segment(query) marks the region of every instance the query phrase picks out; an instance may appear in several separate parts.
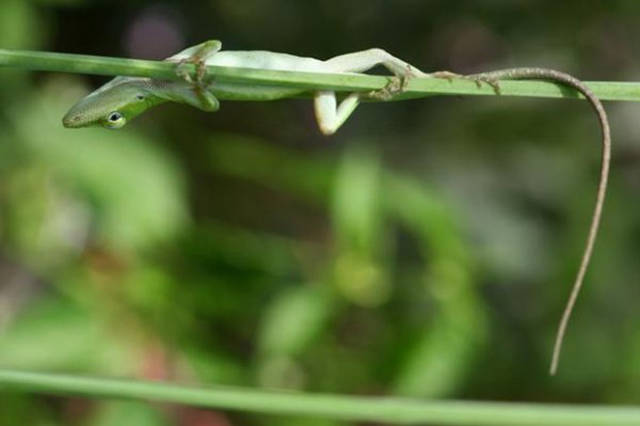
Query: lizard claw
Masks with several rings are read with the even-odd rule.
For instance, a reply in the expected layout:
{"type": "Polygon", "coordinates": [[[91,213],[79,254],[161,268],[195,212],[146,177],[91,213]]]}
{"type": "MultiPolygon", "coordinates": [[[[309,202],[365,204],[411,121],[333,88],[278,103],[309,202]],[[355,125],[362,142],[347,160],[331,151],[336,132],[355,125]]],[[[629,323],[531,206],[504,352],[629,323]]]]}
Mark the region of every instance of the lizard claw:
{"type": "Polygon", "coordinates": [[[176,67],[176,74],[187,82],[187,83],[202,86],[206,72],[207,71],[205,61],[200,58],[195,58],[187,58],[181,59],[178,63],[176,67]],[[186,65],[193,64],[196,66],[196,79],[194,80],[189,71],[186,65]]]}
{"type": "Polygon", "coordinates": [[[372,91],[368,93],[369,97],[374,99],[386,101],[391,99],[396,95],[403,92],[405,90],[408,83],[408,79],[404,76],[393,76],[389,77],[389,81],[385,87],[381,89],[372,91]]]}
{"type": "Polygon", "coordinates": [[[189,84],[193,84],[194,82],[186,66],[189,62],[188,59],[182,59],[177,64],[175,69],[176,75],[184,80],[189,84]]]}
{"type": "Polygon", "coordinates": [[[185,50],[184,53],[190,55],[179,60],[176,67],[176,74],[188,83],[200,87],[204,87],[204,80],[207,72],[206,61],[222,48],[219,40],[210,40],[185,50]],[[194,64],[196,69],[195,80],[192,76],[186,64],[194,64]]]}
{"type": "Polygon", "coordinates": [[[481,83],[485,83],[492,87],[497,95],[501,95],[501,90],[499,80],[494,78],[484,76],[480,74],[481,75],[472,75],[467,77],[473,79],[476,83],[477,87],[481,87],[481,83]]]}
{"type": "Polygon", "coordinates": [[[385,87],[381,89],[369,92],[368,97],[379,100],[387,101],[391,99],[395,96],[405,91],[411,79],[421,75],[418,71],[417,73],[411,65],[407,64],[406,69],[402,74],[399,74],[389,77],[389,81],[385,87]]]}

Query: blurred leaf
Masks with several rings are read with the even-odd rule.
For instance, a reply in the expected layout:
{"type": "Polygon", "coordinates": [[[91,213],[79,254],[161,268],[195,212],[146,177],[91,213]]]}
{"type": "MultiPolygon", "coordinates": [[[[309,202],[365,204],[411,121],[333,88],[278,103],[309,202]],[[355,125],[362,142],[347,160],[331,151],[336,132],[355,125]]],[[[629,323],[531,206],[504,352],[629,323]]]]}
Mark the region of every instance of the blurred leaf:
{"type": "Polygon", "coordinates": [[[39,20],[35,9],[30,1],[18,0],[3,0],[2,5],[2,13],[0,13],[0,45],[4,48],[34,48],[38,46],[40,40],[44,37],[43,31],[46,27],[45,21],[39,20]]]}
{"type": "Polygon", "coordinates": [[[380,262],[362,253],[355,251],[355,249],[345,248],[337,254],[334,267],[334,280],[336,286],[346,298],[352,302],[362,306],[373,307],[381,305],[388,300],[391,292],[391,284],[390,279],[380,262]]]}
{"type": "Polygon", "coordinates": [[[401,395],[408,395],[432,398],[443,397],[454,394],[464,377],[466,370],[474,352],[478,350],[476,331],[473,323],[460,324],[444,319],[436,319],[421,333],[415,336],[414,340],[409,348],[408,355],[402,364],[399,373],[394,382],[394,393],[401,395]]]}
{"type": "Polygon", "coordinates": [[[4,238],[18,253],[32,264],[43,270],[64,262],[68,257],[77,255],[84,247],[89,233],[90,221],[89,206],[69,193],[64,186],[54,184],[52,180],[53,176],[47,168],[35,166],[31,167],[26,166],[6,176],[4,196],[7,202],[3,205],[4,221],[4,238]]]}
{"type": "Polygon", "coordinates": [[[189,242],[189,252],[190,256],[206,258],[208,262],[219,262],[227,266],[250,271],[260,271],[278,276],[287,277],[300,266],[298,256],[312,256],[321,248],[302,240],[283,237],[272,233],[265,233],[211,221],[207,221],[194,229],[189,242]]]}
{"type": "Polygon", "coordinates": [[[424,317],[430,322],[413,340],[405,358],[398,371],[394,386],[395,392],[401,394],[428,397],[441,397],[454,393],[463,378],[473,353],[478,351],[485,336],[485,326],[486,320],[481,308],[482,304],[473,287],[470,262],[462,237],[452,222],[452,216],[445,204],[437,196],[418,186],[412,181],[396,177],[390,177],[385,193],[385,205],[418,239],[426,263],[425,280],[417,281],[416,285],[426,285],[425,289],[437,304],[438,309],[431,319],[424,317]]]}
{"type": "Polygon", "coordinates": [[[297,389],[303,388],[306,382],[306,373],[303,366],[299,361],[300,355],[315,340],[328,324],[328,320],[334,308],[333,299],[326,289],[311,285],[307,285],[294,288],[290,288],[279,294],[266,308],[259,333],[259,351],[258,380],[263,387],[297,389]]]}
{"type": "Polygon", "coordinates": [[[124,425],[147,426],[167,426],[170,424],[167,418],[162,414],[160,410],[149,404],[141,402],[122,401],[116,402],[101,402],[97,412],[89,424],[92,426],[120,426],[124,425]]]}
{"type": "Polygon", "coordinates": [[[253,382],[249,378],[249,372],[243,362],[236,357],[231,356],[211,350],[205,352],[192,347],[185,347],[183,351],[183,355],[189,366],[195,373],[200,380],[205,383],[228,384],[249,384],[253,382]]]}
{"type": "Polygon", "coordinates": [[[128,300],[135,306],[142,309],[147,314],[154,313],[155,318],[161,317],[169,311],[174,301],[172,291],[172,287],[179,285],[168,275],[162,270],[154,266],[137,268],[126,277],[128,282],[123,285],[128,300]]]}
{"type": "Polygon", "coordinates": [[[355,303],[367,306],[376,306],[387,301],[391,290],[391,283],[385,268],[389,256],[383,256],[389,251],[390,241],[385,238],[381,205],[381,166],[378,156],[371,147],[356,144],[346,151],[336,176],[332,208],[332,218],[334,222],[338,250],[334,270],[334,277],[336,285],[348,299],[355,303]]]}
{"type": "Polygon", "coordinates": [[[333,299],[324,289],[311,285],[305,285],[285,290],[275,297],[265,310],[259,335],[259,343],[260,353],[266,356],[286,355],[297,356],[326,325],[333,307],[333,299]]]}
{"type": "Polygon", "coordinates": [[[378,157],[370,147],[355,144],[345,153],[335,181],[335,189],[332,207],[333,212],[332,216],[335,223],[338,240],[356,250],[366,253],[377,252],[379,248],[381,221],[380,201],[379,192],[381,188],[380,179],[381,166],[378,157]]]}
{"type": "Polygon", "coordinates": [[[17,133],[38,160],[56,173],[60,183],[66,180],[72,187],[85,194],[95,205],[100,237],[111,245],[128,249],[138,249],[152,246],[158,242],[174,235],[187,221],[184,190],[180,171],[176,163],[152,141],[136,134],[132,131],[112,132],[101,129],[68,130],[61,127],[60,119],[75,97],[64,96],[65,93],[78,92],[69,80],[54,80],[43,89],[42,96],[16,108],[13,115],[17,133]]]}
{"type": "MultiPolygon", "coordinates": [[[[39,47],[45,36],[46,20],[40,19],[35,8],[29,1],[17,0],[3,0],[0,6],[1,10],[0,17],[0,48],[31,49],[39,47]]],[[[28,74],[10,68],[0,67],[0,83],[3,87],[0,91],[0,104],[5,104],[4,111],[8,103],[13,103],[16,98],[22,98],[32,90],[28,74]]],[[[0,134],[0,142],[7,139],[0,134]]],[[[5,153],[5,147],[0,150],[1,155],[5,153]]],[[[5,163],[7,159],[2,159],[0,164],[5,163]]]]}
{"type": "Polygon", "coordinates": [[[21,394],[4,393],[0,391],[0,426],[33,425],[51,426],[58,424],[55,420],[55,414],[51,408],[41,401],[38,401],[36,397],[31,397],[21,394]]]}
{"type": "Polygon", "coordinates": [[[302,425],[307,426],[344,426],[352,424],[335,420],[317,417],[318,418],[308,417],[303,417],[289,416],[285,417],[275,416],[270,416],[263,419],[265,426],[298,426],[302,425]]]}
{"type": "Polygon", "coordinates": [[[18,316],[0,336],[0,364],[12,368],[46,370],[117,372],[124,375],[135,367],[132,356],[122,345],[109,337],[98,320],[76,306],[60,301],[48,300],[38,304],[31,304],[29,310],[18,316]]]}
{"type": "Polygon", "coordinates": [[[331,184],[335,172],[333,164],[334,158],[306,157],[284,149],[267,144],[265,140],[240,134],[216,133],[211,139],[208,147],[209,151],[208,159],[210,167],[217,172],[238,178],[251,180],[265,186],[280,189],[317,204],[319,199],[322,205],[332,188],[331,184]]]}

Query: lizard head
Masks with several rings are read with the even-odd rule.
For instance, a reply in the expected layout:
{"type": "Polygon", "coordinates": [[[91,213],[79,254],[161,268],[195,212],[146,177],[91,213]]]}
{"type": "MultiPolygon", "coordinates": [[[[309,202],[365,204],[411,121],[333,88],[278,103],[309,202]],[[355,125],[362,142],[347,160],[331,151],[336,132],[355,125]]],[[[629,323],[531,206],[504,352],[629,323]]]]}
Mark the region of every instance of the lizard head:
{"type": "Polygon", "coordinates": [[[66,114],[62,120],[64,127],[71,128],[76,128],[94,126],[100,126],[112,129],[117,129],[122,127],[129,121],[150,107],[162,101],[146,89],[145,79],[126,77],[117,77],[77,102],[66,114]]]}

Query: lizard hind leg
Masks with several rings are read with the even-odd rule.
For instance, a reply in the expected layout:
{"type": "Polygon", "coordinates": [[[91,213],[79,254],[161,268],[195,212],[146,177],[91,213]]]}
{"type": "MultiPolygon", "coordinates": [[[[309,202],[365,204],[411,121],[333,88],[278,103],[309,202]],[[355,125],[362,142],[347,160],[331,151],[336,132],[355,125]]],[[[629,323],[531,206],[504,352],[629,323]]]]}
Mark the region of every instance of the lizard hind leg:
{"type": "Polygon", "coordinates": [[[381,64],[395,75],[408,77],[413,76],[424,76],[426,74],[404,61],[395,57],[382,49],[376,48],[340,55],[329,59],[324,62],[328,71],[333,72],[364,72],[373,68],[381,64]]]}
{"type": "Polygon", "coordinates": [[[328,72],[363,72],[373,68],[379,65],[383,66],[394,74],[390,79],[388,84],[384,88],[369,93],[368,96],[375,99],[386,100],[405,90],[409,80],[414,77],[420,77],[428,75],[410,64],[390,54],[383,49],[375,48],[366,50],[337,56],[324,62],[328,72]]]}
{"type": "Polygon", "coordinates": [[[430,76],[436,78],[441,78],[446,80],[451,81],[456,78],[461,79],[470,80],[474,82],[479,89],[482,83],[485,83],[492,87],[497,95],[501,94],[499,79],[494,77],[489,73],[485,74],[481,74],[463,75],[455,73],[448,71],[439,71],[428,74],[430,76]]]}
{"type": "Polygon", "coordinates": [[[409,82],[409,78],[405,76],[399,76],[395,75],[390,77],[388,82],[386,86],[381,89],[371,91],[367,94],[370,98],[384,101],[387,101],[391,99],[395,96],[405,91],[407,86],[409,82]]]}

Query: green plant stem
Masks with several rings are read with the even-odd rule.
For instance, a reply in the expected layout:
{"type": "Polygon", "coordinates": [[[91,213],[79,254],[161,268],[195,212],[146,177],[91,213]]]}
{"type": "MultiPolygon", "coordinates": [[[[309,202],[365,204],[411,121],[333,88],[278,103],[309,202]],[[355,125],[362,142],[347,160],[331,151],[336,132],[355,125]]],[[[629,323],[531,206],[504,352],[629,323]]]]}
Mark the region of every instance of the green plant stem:
{"type": "MultiPolygon", "coordinates": [[[[166,62],[59,53],[0,49],[0,66],[31,70],[106,75],[122,75],[168,79],[179,79],[175,73],[175,64],[166,62]]],[[[302,88],[312,90],[328,89],[338,91],[362,91],[379,90],[389,82],[388,77],[362,74],[340,74],[282,71],[212,66],[207,66],[207,73],[218,81],[260,85],[302,88]]],[[[461,79],[448,80],[431,78],[415,78],[410,80],[405,92],[393,99],[396,100],[440,94],[489,95],[495,95],[494,90],[486,84],[479,87],[472,81],[461,79]]],[[[501,95],[506,96],[565,97],[582,97],[575,91],[556,84],[542,81],[503,81],[501,85],[501,95]]],[[[601,100],[617,100],[640,101],[640,83],[630,82],[585,82],[601,100]]],[[[191,71],[195,73],[195,67],[191,64],[191,71]]]]}
{"type": "Polygon", "coordinates": [[[601,426],[614,425],[640,425],[640,408],[567,405],[449,401],[421,401],[408,399],[377,397],[360,397],[324,394],[310,394],[256,390],[233,387],[189,387],[156,382],[132,381],[16,371],[0,370],[0,391],[14,390],[62,395],[78,395],[88,397],[128,398],[186,404],[219,409],[240,410],[267,414],[316,416],[355,421],[374,421],[401,424],[480,425],[575,425],[596,424],[601,426]]]}

